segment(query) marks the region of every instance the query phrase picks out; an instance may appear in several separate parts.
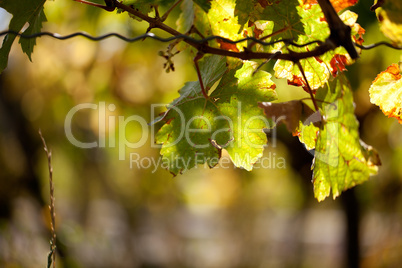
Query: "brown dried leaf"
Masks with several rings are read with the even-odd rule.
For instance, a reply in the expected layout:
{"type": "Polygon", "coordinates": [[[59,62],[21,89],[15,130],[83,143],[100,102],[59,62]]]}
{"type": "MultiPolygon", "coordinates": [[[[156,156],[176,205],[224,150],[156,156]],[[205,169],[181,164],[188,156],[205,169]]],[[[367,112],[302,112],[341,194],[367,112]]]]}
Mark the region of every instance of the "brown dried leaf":
{"type": "Polygon", "coordinates": [[[274,120],[277,124],[281,123],[285,124],[286,128],[294,135],[297,135],[297,129],[299,126],[299,121],[303,122],[313,114],[316,113],[300,99],[291,101],[279,103],[263,102],[258,104],[260,108],[264,108],[264,114],[269,118],[274,120]]]}

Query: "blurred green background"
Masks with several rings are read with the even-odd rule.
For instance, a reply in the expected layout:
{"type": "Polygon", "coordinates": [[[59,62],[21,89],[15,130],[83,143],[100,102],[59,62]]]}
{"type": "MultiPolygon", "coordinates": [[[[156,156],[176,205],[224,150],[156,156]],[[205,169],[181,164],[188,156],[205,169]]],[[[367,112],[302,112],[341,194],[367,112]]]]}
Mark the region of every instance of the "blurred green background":
{"type": "MultiPolygon", "coordinates": [[[[49,250],[50,229],[48,165],[38,132],[40,128],[53,155],[54,182],[56,203],[56,229],[58,244],[57,267],[315,267],[398,267],[402,261],[402,127],[395,119],[386,118],[369,100],[368,88],[379,72],[400,59],[401,52],[383,47],[363,52],[358,62],[349,68],[348,75],[355,93],[356,113],[359,120],[362,140],[379,150],[382,162],[379,174],[334,200],[330,198],[319,204],[313,197],[310,168],[312,157],[297,140],[282,127],[268,133],[269,143],[265,151],[265,168],[260,165],[251,172],[233,168],[225,156],[221,167],[212,169],[202,166],[175,177],[162,168],[155,167],[151,161],[159,159],[159,148],[154,148],[150,129],[132,121],[123,129],[118,119],[138,115],[150,123],[153,109],[158,114],[164,107],[152,108],[156,104],[167,104],[178,96],[177,92],[186,81],[197,80],[190,55],[181,53],[174,57],[175,72],[166,73],[163,68],[165,61],[157,52],[166,50],[168,44],[149,39],[129,44],[114,37],[97,43],[80,37],[63,41],[44,37],[37,39],[32,64],[15,43],[12,50],[8,67],[0,77],[0,267],[45,267],[49,250]],[[72,131],[77,139],[88,142],[106,140],[105,148],[77,148],[66,137],[64,125],[66,117],[73,107],[85,103],[96,104],[98,109],[82,109],[72,119],[72,131]],[[144,145],[136,149],[125,148],[125,160],[119,160],[119,147],[123,137],[130,142],[139,142],[143,135],[149,135],[144,145]],[[130,165],[130,155],[143,160],[130,165]],[[99,115],[101,105],[106,107],[106,113],[99,115]]],[[[71,1],[60,0],[46,2],[45,11],[49,22],[44,24],[44,30],[64,35],[82,30],[96,36],[114,31],[131,38],[144,33],[149,25],[130,19],[126,14],[118,15],[71,1]]],[[[353,10],[360,14],[358,22],[368,31],[364,37],[366,44],[384,40],[374,14],[369,11],[370,1],[361,1],[353,10]]],[[[277,87],[280,102],[307,96],[301,89],[286,85],[286,81],[278,80],[277,87]]],[[[0,16],[3,30],[7,29],[9,17],[3,11],[0,16]]],[[[177,13],[173,13],[166,23],[174,27],[177,13]]],[[[167,36],[156,30],[157,35],[167,36]]]]}

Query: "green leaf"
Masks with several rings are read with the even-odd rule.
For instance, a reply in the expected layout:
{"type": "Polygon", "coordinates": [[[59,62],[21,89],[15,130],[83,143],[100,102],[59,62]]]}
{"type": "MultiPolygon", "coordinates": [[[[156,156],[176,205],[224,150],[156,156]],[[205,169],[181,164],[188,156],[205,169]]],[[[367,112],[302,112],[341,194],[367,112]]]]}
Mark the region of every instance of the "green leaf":
{"type": "Polygon", "coordinates": [[[323,120],[319,132],[315,148],[315,156],[313,166],[313,180],[315,197],[320,201],[324,200],[330,193],[331,188],[334,200],[341,192],[367,180],[370,175],[376,174],[379,165],[378,156],[374,150],[362,144],[359,137],[358,122],[354,115],[353,94],[345,77],[341,75],[327,84],[328,86],[317,91],[316,98],[323,101],[320,105],[321,112],[323,116],[323,120]]]}
{"type": "Polygon", "coordinates": [[[122,3],[124,3],[126,5],[132,5],[136,7],[136,8],[141,6],[148,5],[160,5],[167,6],[171,5],[176,1],[174,0],[123,0],[122,3]]]}
{"type": "MultiPolygon", "coordinates": [[[[330,32],[327,23],[323,20],[324,16],[318,4],[306,5],[301,1],[295,0],[282,0],[269,3],[265,5],[258,3],[253,15],[255,21],[252,32],[254,33],[256,38],[269,37],[263,40],[267,42],[286,39],[290,39],[297,44],[305,44],[309,42],[318,40],[323,42],[329,36],[330,32]]],[[[305,72],[312,90],[322,86],[328,81],[330,72],[327,64],[318,58],[313,57],[299,61],[305,72]]],[[[274,67],[276,78],[286,78],[289,84],[300,86],[304,86],[304,81],[301,73],[299,69],[293,62],[289,61],[278,60],[274,67]]],[[[288,53],[290,49],[295,52],[304,52],[313,50],[318,44],[301,47],[287,46],[283,43],[276,43],[275,45],[269,46],[257,46],[258,50],[272,53],[279,51],[283,53],[288,53]]]]}
{"type": "MultiPolygon", "coordinates": [[[[267,141],[266,136],[262,129],[271,126],[265,118],[262,110],[256,105],[258,101],[272,101],[276,99],[275,85],[271,80],[271,74],[261,71],[253,75],[254,72],[257,67],[257,63],[245,61],[241,68],[232,70],[222,78],[221,82],[211,96],[216,100],[215,104],[218,108],[218,115],[222,115],[228,117],[233,124],[230,130],[233,141],[225,148],[228,152],[235,166],[243,168],[247,170],[251,170],[253,165],[263,155],[263,148],[267,141]]],[[[223,143],[217,143],[224,147],[223,143]]]]}
{"type": "Polygon", "coordinates": [[[191,0],[185,0],[181,3],[180,7],[182,11],[176,23],[178,27],[177,30],[182,33],[187,33],[191,28],[194,22],[195,15],[194,12],[193,1],[191,0]]]}
{"type": "MultiPolygon", "coordinates": [[[[302,22],[303,17],[313,20],[317,17],[317,12],[314,8],[304,10],[298,0],[281,0],[279,1],[258,1],[252,15],[253,21],[261,20],[263,22],[269,22],[273,26],[269,26],[267,34],[276,33],[271,38],[271,40],[279,40],[285,38],[293,38],[296,40],[301,35],[305,34],[304,26],[302,22]]],[[[318,6],[316,4],[312,7],[318,6]]],[[[264,28],[259,30],[265,30],[264,28]]]]}
{"type": "MultiPolygon", "coordinates": [[[[216,81],[221,78],[227,70],[225,58],[220,56],[214,56],[206,58],[201,64],[201,68],[200,69],[203,83],[207,91],[211,88],[216,81]]],[[[201,89],[200,84],[197,80],[192,82],[187,82],[183,88],[179,90],[180,97],[174,100],[171,105],[175,106],[186,100],[190,98],[194,98],[201,95],[201,89]]]]}
{"type": "MultiPolygon", "coordinates": [[[[151,12],[153,8],[152,9],[152,5],[154,5],[158,4],[159,0],[148,1],[142,0],[122,0],[122,3],[128,6],[132,6],[133,7],[141,13],[143,14],[147,14],[151,12]]],[[[130,14],[129,15],[129,16],[137,20],[141,21],[141,19],[130,14]]]]}
{"type": "Polygon", "coordinates": [[[201,10],[203,10],[207,13],[208,13],[211,7],[211,0],[193,0],[194,2],[195,3],[203,9],[201,10]]]}
{"type": "Polygon", "coordinates": [[[245,62],[232,69],[227,69],[224,57],[212,56],[205,59],[200,68],[205,87],[209,89],[220,79],[219,83],[210,95],[208,100],[203,97],[198,81],[187,83],[180,91],[180,97],[174,101],[164,117],[165,123],[156,135],[156,142],[162,145],[161,153],[164,163],[168,163],[168,170],[175,175],[205,162],[211,167],[218,163],[222,148],[227,150],[235,166],[251,170],[254,163],[262,156],[263,148],[267,141],[266,136],[262,129],[269,125],[263,115],[263,111],[257,107],[257,101],[271,101],[276,98],[275,86],[270,79],[270,74],[265,72],[257,72],[254,76],[252,75],[256,68],[256,64],[251,62],[245,62]]]}
{"type": "MultiPolygon", "coordinates": [[[[284,24],[285,27],[289,27],[289,30],[283,33],[278,35],[282,38],[294,38],[296,43],[301,44],[305,44],[309,42],[318,40],[323,42],[329,36],[330,32],[327,23],[322,18],[324,17],[320,8],[319,5],[313,5],[307,9],[303,6],[298,6],[297,8],[300,19],[297,23],[297,19],[291,20],[292,24],[288,25],[284,24]]],[[[325,54],[319,57],[313,57],[301,60],[300,63],[307,77],[310,87],[314,90],[325,85],[329,78],[332,70],[330,62],[332,57],[325,54]]],[[[290,61],[278,60],[274,67],[276,78],[286,78],[290,84],[298,86],[306,86],[302,75],[297,65],[290,61]]],[[[282,52],[286,53],[290,50],[297,52],[305,52],[314,50],[317,44],[312,44],[301,48],[290,46],[282,48],[282,52]]],[[[279,44],[275,46],[277,51],[284,44],[279,44]]],[[[343,49],[345,51],[338,53],[344,55],[348,53],[343,49]]],[[[338,48],[337,50],[342,50],[342,48],[338,48]]],[[[292,17],[292,14],[287,15],[292,17]]]]}
{"type": "MultiPolygon", "coordinates": [[[[193,5],[194,0],[184,0],[181,5],[181,9],[182,11],[176,23],[178,31],[184,34],[189,33],[189,37],[190,36],[196,39],[200,39],[200,35],[196,32],[202,33],[203,36],[208,36],[212,34],[211,26],[208,18],[208,14],[197,5],[193,5]],[[195,30],[197,28],[197,32],[193,31],[189,31],[193,25],[195,30]]],[[[174,47],[179,51],[183,50],[188,49],[190,54],[196,55],[198,51],[193,47],[184,42],[180,42],[174,47]]],[[[212,43],[216,46],[217,42],[213,40],[209,42],[212,43]]]]}
{"type": "Polygon", "coordinates": [[[252,13],[255,3],[254,2],[256,1],[252,0],[245,0],[241,1],[237,1],[236,4],[234,13],[238,18],[238,23],[243,27],[248,21],[250,16],[248,15],[251,13],[252,13]]]}
{"type": "MultiPolygon", "coordinates": [[[[206,36],[212,35],[212,32],[210,23],[208,18],[208,14],[203,11],[199,6],[195,5],[194,6],[194,25],[199,32],[206,36]]],[[[198,38],[201,36],[194,34],[194,37],[198,38]]]]}
{"type": "MultiPolygon", "coordinates": [[[[300,45],[315,41],[320,41],[324,42],[330,35],[330,30],[319,5],[315,3],[305,4],[303,0],[283,0],[279,1],[259,1],[254,4],[253,12],[250,15],[251,26],[247,31],[257,38],[264,38],[265,42],[287,39],[292,41],[300,45]]],[[[344,47],[339,47],[318,57],[313,57],[301,60],[300,63],[304,70],[310,86],[314,90],[325,85],[331,74],[336,75],[340,71],[346,70],[344,66],[353,63],[344,47]]],[[[300,86],[306,86],[302,75],[297,65],[290,61],[278,60],[274,67],[276,78],[286,78],[289,84],[300,86]]],[[[256,45],[257,51],[289,53],[289,51],[296,52],[305,52],[314,50],[319,44],[316,43],[301,47],[291,46],[281,42],[271,46],[264,46],[256,45]]],[[[341,19],[348,25],[352,27],[352,35],[355,41],[361,44],[362,40],[359,39],[364,31],[361,27],[356,24],[357,15],[350,11],[346,11],[341,15],[341,19]]]]}
{"type": "MultiPolygon", "coordinates": [[[[150,13],[154,9],[153,6],[166,6],[168,7],[174,4],[175,0],[122,0],[121,2],[126,5],[128,6],[132,6],[133,7],[141,13],[146,15],[150,13]]],[[[139,21],[141,21],[141,19],[137,17],[130,14],[130,18],[131,17],[139,21]]]]}
{"type": "MultiPolygon", "coordinates": [[[[10,1],[4,0],[0,0],[0,7],[5,9],[5,10],[13,15],[9,25],[9,30],[20,32],[26,23],[29,23],[28,28],[22,33],[28,35],[40,32],[42,27],[42,23],[46,21],[46,17],[43,10],[43,6],[46,0],[14,0],[10,1]]],[[[0,50],[0,74],[7,66],[9,53],[16,36],[12,34],[7,34],[0,50]]],[[[30,60],[33,49],[36,43],[36,38],[28,39],[20,38],[20,42],[23,52],[26,53],[30,60]]]]}

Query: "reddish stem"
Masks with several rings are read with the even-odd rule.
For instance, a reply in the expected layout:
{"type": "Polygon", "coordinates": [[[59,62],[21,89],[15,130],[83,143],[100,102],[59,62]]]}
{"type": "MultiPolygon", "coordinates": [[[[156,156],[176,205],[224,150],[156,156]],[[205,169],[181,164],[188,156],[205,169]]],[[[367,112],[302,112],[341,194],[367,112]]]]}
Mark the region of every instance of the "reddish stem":
{"type": "Polygon", "coordinates": [[[299,61],[296,62],[296,63],[301,72],[304,79],[306,83],[307,88],[310,95],[312,101],[314,105],[315,110],[318,111],[319,109],[313,94],[312,91],[312,90],[308,82],[307,78],[303,69],[299,61]]]}
{"type": "Polygon", "coordinates": [[[203,56],[203,54],[199,53],[198,52],[194,59],[194,62],[197,74],[201,89],[203,96],[207,99],[209,98],[206,91],[203,83],[202,78],[199,67],[198,62],[203,56]]]}
{"type": "Polygon", "coordinates": [[[115,7],[113,6],[106,6],[99,4],[83,0],[72,0],[74,1],[85,4],[96,7],[98,7],[110,12],[115,10],[115,7]]]}

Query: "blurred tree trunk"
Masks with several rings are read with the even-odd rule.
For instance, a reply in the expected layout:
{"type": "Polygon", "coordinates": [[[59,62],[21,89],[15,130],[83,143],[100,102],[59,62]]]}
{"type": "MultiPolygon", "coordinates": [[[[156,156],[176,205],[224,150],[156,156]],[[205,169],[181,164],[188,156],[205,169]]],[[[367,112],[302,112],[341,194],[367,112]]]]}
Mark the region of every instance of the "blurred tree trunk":
{"type": "Polygon", "coordinates": [[[345,251],[345,264],[350,268],[356,268],[360,267],[359,263],[360,259],[359,229],[359,205],[356,197],[355,190],[356,189],[352,188],[342,193],[341,198],[342,204],[345,214],[346,218],[345,251]]]}
{"type": "Polygon", "coordinates": [[[39,136],[33,139],[31,125],[22,113],[20,102],[20,98],[13,98],[8,95],[3,75],[0,76],[0,126],[1,132],[0,137],[2,146],[1,151],[0,163],[1,171],[2,183],[7,191],[1,196],[0,200],[1,216],[7,217],[7,213],[10,213],[10,206],[14,198],[24,193],[32,196],[42,207],[46,204],[41,194],[40,187],[40,182],[35,172],[35,156],[37,149],[40,144],[39,136]],[[14,168],[9,168],[11,163],[14,168]],[[10,157],[13,159],[4,159],[10,157]],[[16,167],[19,169],[15,172],[16,167]]]}

